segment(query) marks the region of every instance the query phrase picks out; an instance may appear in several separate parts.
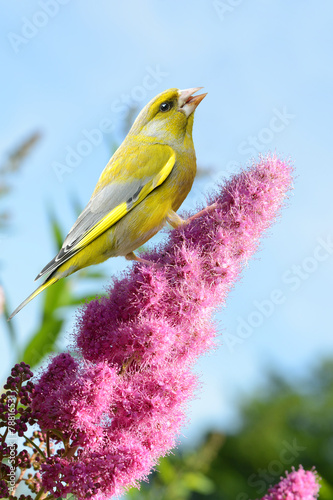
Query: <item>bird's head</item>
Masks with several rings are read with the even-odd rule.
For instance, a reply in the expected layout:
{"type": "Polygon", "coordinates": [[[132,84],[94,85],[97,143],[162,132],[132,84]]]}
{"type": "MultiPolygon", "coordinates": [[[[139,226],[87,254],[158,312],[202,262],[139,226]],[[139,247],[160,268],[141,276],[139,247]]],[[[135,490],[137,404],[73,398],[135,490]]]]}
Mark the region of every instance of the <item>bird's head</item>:
{"type": "Polygon", "coordinates": [[[130,131],[130,135],[151,137],[155,138],[160,142],[175,145],[175,142],[183,142],[186,134],[192,135],[193,119],[195,109],[207,94],[192,95],[203,87],[198,87],[181,90],[175,88],[164,91],[151,100],[142,110],[135,121],[130,131]]]}

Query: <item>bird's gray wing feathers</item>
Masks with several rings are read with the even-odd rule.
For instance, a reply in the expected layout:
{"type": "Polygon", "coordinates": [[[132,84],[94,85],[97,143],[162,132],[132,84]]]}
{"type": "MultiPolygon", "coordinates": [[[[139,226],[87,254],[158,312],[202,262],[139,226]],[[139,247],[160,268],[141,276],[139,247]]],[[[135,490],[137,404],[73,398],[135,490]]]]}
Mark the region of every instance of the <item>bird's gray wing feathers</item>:
{"type": "Polygon", "coordinates": [[[45,266],[36,278],[36,280],[48,272],[52,272],[81,249],[81,247],[76,249],[75,247],[89,231],[109,213],[118,206],[125,201],[130,211],[138,197],[144,185],[139,181],[133,182],[120,185],[119,183],[106,185],[89,202],[78,218],[65,239],[62,247],[56,257],[45,266]]]}
{"type": "MultiPolygon", "coordinates": [[[[42,275],[52,272],[110,227],[141,201],[154,189],[163,182],[170,173],[175,163],[175,155],[173,151],[170,147],[155,144],[154,147],[163,148],[165,158],[161,165],[154,165],[154,154],[150,155],[140,177],[134,176],[127,178],[126,182],[112,181],[112,176],[109,183],[102,187],[91,199],[69,232],[57,256],[45,266],[35,279],[39,279],[42,275]]],[[[138,165],[142,168],[140,164],[140,153],[137,153],[137,159],[138,165]]]]}

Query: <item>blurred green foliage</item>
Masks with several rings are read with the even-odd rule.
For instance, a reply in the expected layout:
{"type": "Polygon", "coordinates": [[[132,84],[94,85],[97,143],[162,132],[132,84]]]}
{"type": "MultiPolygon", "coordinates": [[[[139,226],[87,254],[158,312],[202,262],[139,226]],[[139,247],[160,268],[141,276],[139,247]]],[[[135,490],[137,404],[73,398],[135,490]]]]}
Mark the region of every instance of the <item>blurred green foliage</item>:
{"type": "MultiPolygon", "coordinates": [[[[41,140],[41,135],[38,131],[29,135],[25,140],[21,142],[9,153],[7,155],[0,165],[0,199],[1,199],[9,195],[12,189],[12,184],[13,176],[20,171],[25,161],[35,146],[41,140]]],[[[3,209],[0,212],[0,230],[7,229],[10,218],[9,212],[3,209]]]]}
{"type": "MultiPolygon", "coordinates": [[[[13,310],[5,299],[0,300],[0,315],[2,307],[5,328],[8,334],[17,361],[25,360],[32,368],[40,364],[47,355],[58,351],[58,342],[62,335],[66,321],[66,308],[82,304],[97,297],[98,287],[96,280],[103,278],[105,282],[107,278],[102,272],[88,269],[84,269],[75,274],[70,280],[61,280],[43,292],[39,318],[36,327],[25,345],[19,345],[15,324],[15,320],[9,322],[5,321],[13,310]],[[96,292],[89,295],[76,292],[76,284],[83,279],[96,284],[96,292]]],[[[38,133],[34,133],[16,147],[7,157],[0,167],[0,199],[10,193],[12,189],[12,176],[20,171],[28,155],[42,136],[38,133]]],[[[58,252],[66,236],[53,210],[49,207],[48,212],[51,235],[54,245],[54,252],[58,252]]],[[[0,211],[0,232],[8,231],[10,218],[8,212],[0,211]]],[[[82,209],[76,199],[72,205],[76,216],[78,216],[82,209]]],[[[0,285],[0,292],[5,296],[5,287],[0,285]]]]}
{"type": "MultiPolygon", "coordinates": [[[[98,295],[98,291],[89,295],[75,292],[77,281],[87,280],[95,282],[100,279],[106,281],[107,277],[104,273],[97,271],[88,269],[79,270],[71,279],[65,279],[61,280],[45,290],[42,295],[42,305],[38,324],[23,349],[18,347],[17,339],[13,321],[6,322],[7,327],[13,346],[16,350],[17,354],[17,361],[23,360],[32,367],[39,365],[46,356],[50,354],[58,351],[57,343],[61,337],[66,321],[66,308],[81,305],[93,299],[98,295]]],[[[55,248],[55,253],[58,252],[66,235],[64,234],[56,217],[53,212],[49,209],[49,221],[55,248]]],[[[8,305],[5,305],[5,317],[9,317],[8,305]]]]}
{"type": "Polygon", "coordinates": [[[224,435],[213,431],[207,435],[200,446],[190,451],[181,451],[162,459],[156,471],[150,476],[148,484],[142,484],[140,491],[133,489],[127,495],[132,500],[158,499],[163,500],[246,500],[260,498],[264,495],[271,484],[277,483],[285,471],[302,464],[306,470],[315,466],[321,478],[320,500],[333,500],[333,360],[326,362],[303,379],[292,385],[278,375],[268,375],[269,382],[266,390],[251,396],[239,409],[242,423],[236,434],[224,435]]]}

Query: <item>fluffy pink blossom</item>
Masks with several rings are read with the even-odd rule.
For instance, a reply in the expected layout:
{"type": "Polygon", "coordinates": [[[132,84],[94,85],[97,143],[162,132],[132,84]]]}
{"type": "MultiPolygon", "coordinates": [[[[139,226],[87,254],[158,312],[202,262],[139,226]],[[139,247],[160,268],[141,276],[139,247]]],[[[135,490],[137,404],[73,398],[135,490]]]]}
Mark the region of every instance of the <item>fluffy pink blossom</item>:
{"type": "Polygon", "coordinates": [[[117,382],[117,372],[105,363],[97,363],[93,365],[88,362],[78,362],[69,354],[60,354],[54,358],[40,378],[38,383],[35,387],[33,402],[34,415],[43,430],[57,429],[61,431],[65,439],[70,439],[73,446],[81,446],[88,445],[90,450],[95,449],[103,435],[104,418],[112,401],[117,382]]]}
{"type": "Polygon", "coordinates": [[[228,292],[239,277],[244,264],[258,248],[259,238],[277,216],[292,182],[290,164],[274,156],[265,158],[225,183],[209,201],[214,207],[193,219],[185,226],[171,232],[166,243],[144,255],[155,265],[135,264],[120,280],[115,278],[107,296],[87,304],[79,315],[75,336],[77,350],[81,357],[80,362],[69,355],[60,355],[54,359],[36,385],[36,396],[33,404],[43,430],[58,429],[69,439],[70,447],[61,457],[51,458],[42,466],[44,487],[59,497],[71,493],[80,498],[96,495],[96,500],[116,494],[142,480],[156,463],[159,457],[169,452],[175,444],[185,417],[186,405],[197,383],[191,369],[198,356],[213,346],[215,333],[211,317],[216,307],[224,303],[228,292]]]}
{"type": "Polygon", "coordinates": [[[297,471],[293,468],[292,473],[286,473],[286,477],[281,479],[281,481],[276,485],[268,490],[268,493],[260,500],[315,500],[318,496],[319,490],[318,477],[315,471],[305,471],[301,465],[297,471]]]}

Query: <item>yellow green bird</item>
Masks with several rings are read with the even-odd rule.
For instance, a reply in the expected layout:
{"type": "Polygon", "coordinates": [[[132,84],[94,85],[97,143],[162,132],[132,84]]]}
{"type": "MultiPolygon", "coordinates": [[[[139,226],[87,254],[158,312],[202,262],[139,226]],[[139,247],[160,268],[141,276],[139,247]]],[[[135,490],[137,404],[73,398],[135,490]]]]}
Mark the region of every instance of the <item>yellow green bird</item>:
{"type": "Polygon", "coordinates": [[[192,136],[194,110],[207,94],[192,95],[203,87],[182,90],[172,88],[159,94],[145,106],[138,116],[124,141],[111,158],[101,175],[89,202],[71,229],[56,257],[43,268],[36,279],[48,273],[46,280],[26,299],[14,310],[9,319],[15,315],[30,301],[46,288],[59,280],[87,266],[100,263],[111,257],[124,256],[129,260],[145,261],[132,253],[159,231],[167,222],[173,227],[177,227],[184,222],[176,213],[191,189],[196,172],[196,159],[192,136]]]}

